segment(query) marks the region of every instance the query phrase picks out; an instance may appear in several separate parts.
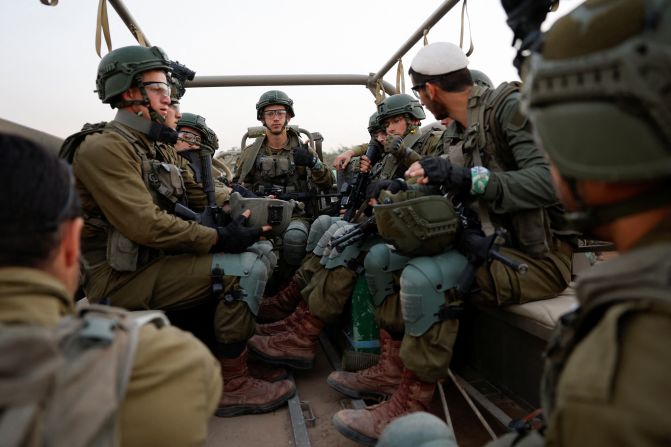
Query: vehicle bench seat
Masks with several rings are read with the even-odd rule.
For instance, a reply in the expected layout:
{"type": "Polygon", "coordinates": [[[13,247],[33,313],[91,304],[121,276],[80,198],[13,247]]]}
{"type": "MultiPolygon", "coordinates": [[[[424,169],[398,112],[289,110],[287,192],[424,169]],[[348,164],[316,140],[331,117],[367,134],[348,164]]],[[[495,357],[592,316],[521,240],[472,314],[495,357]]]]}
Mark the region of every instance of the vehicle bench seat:
{"type": "Polygon", "coordinates": [[[573,283],[558,296],[554,298],[517,305],[513,305],[500,309],[500,316],[507,321],[525,331],[545,340],[549,339],[559,319],[562,315],[575,309],[578,304],[573,283]]]}

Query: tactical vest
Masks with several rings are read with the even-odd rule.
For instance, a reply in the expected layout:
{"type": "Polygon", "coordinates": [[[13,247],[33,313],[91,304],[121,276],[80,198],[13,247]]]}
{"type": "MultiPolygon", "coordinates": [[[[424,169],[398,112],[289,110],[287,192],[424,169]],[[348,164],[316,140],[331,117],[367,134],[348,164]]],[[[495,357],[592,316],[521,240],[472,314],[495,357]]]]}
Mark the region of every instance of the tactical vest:
{"type": "MultiPolygon", "coordinates": [[[[512,94],[519,92],[520,82],[504,83],[495,89],[490,89],[474,84],[467,106],[469,127],[464,131],[463,138],[448,148],[448,157],[451,162],[464,167],[483,166],[492,172],[514,171],[519,168],[511,151],[497,117],[506,99],[512,94]]],[[[490,213],[488,205],[485,200],[478,200],[470,205],[478,212],[483,230],[488,235],[493,234],[495,226],[506,228],[513,238],[514,247],[535,258],[545,258],[552,247],[552,236],[550,218],[545,208],[540,208],[501,215],[490,213]]],[[[521,128],[526,125],[526,117],[518,110],[513,123],[521,128]]]]}
{"type": "Polygon", "coordinates": [[[391,154],[386,154],[382,160],[379,168],[371,171],[371,176],[376,180],[384,180],[403,177],[405,171],[413,162],[426,156],[437,155],[442,152],[442,146],[439,144],[442,131],[432,131],[422,134],[417,126],[415,126],[415,132],[409,132],[403,139],[403,145],[416,153],[417,157],[397,157],[391,154]]]}
{"type": "Polygon", "coordinates": [[[124,398],[130,378],[141,327],[150,323],[160,327],[170,324],[162,312],[148,311],[131,313],[116,308],[92,305],[79,310],[78,315],[64,317],[55,328],[23,325],[0,325],[0,408],[0,441],[2,445],[35,447],[49,445],[79,447],[91,446],[114,447],[119,445],[118,410],[124,398]]]}
{"type": "MultiPolygon", "coordinates": [[[[65,140],[61,148],[59,155],[71,164],[77,150],[85,137],[93,133],[112,132],[122,136],[133,148],[141,161],[141,167],[142,179],[151,195],[154,203],[161,209],[172,212],[176,203],[187,205],[184,183],[180,169],[176,164],[177,160],[170,159],[165,155],[169,148],[163,143],[155,143],[154,151],[156,155],[153,155],[151,149],[146,147],[143,142],[121,125],[113,121],[108,123],[86,124],[81,131],[72,135],[65,140]]],[[[130,240],[109,224],[105,216],[94,216],[84,215],[85,223],[96,228],[106,230],[107,235],[105,241],[90,241],[90,246],[106,246],[106,252],[85,253],[87,261],[91,266],[106,260],[112,268],[118,271],[135,271],[139,265],[145,265],[161,253],[156,250],[141,246],[130,240]]]]}
{"type": "MultiPolygon", "coordinates": [[[[293,149],[284,149],[278,153],[274,153],[266,144],[266,136],[256,138],[254,143],[245,149],[251,152],[249,160],[253,160],[253,163],[246,161],[242,168],[238,181],[256,194],[263,196],[275,193],[310,192],[318,193],[317,188],[309,181],[307,168],[303,166],[296,166],[293,156],[293,149]]],[[[289,127],[287,131],[288,139],[287,148],[297,148],[300,144],[300,138],[298,133],[289,127]]],[[[305,214],[310,217],[315,217],[318,213],[318,205],[314,199],[305,202],[305,214]]]]}
{"type": "Polygon", "coordinates": [[[618,319],[623,318],[633,312],[646,312],[661,313],[671,317],[671,296],[669,292],[671,285],[671,260],[668,255],[671,251],[671,243],[665,242],[635,250],[608,262],[608,273],[599,275],[598,272],[588,272],[579,282],[577,288],[578,298],[586,301],[575,311],[562,316],[545,353],[546,361],[541,390],[542,405],[546,415],[551,416],[555,409],[557,386],[563,370],[577,345],[600,323],[607,312],[615,306],[625,304],[618,319]]]}

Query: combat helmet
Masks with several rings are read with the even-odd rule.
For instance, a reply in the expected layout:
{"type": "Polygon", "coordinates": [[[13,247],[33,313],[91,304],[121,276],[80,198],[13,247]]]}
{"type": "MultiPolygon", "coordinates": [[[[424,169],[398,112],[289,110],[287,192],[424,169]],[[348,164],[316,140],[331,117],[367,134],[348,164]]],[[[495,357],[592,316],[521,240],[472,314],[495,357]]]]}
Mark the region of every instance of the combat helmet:
{"type": "Polygon", "coordinates": [[[379,104],[377,109],[379,122],[382,123],[388,118],[399,115],[409,115],[421,121],[427,117],[419,101],[410,95],[406,94],[396,94],[386,98],[379,104]]]}
{"type": "Polygon", "coordinates": [[[118,95],[129,89],[134,83],[139,86],[141,82],[139,77],[141,73],[152,70],[163,70],[167,72],[170,68],[170,62],[164,51],[158,47],[145,47],[137,45],[119,48],[110,52],[102,58],[98,66],[96,82],[97,93],[102,102],[115,107],[118,95]]]}
{"type": "Polygon", "coordinates": [[[456,440],[452,431],[442,420],[432,414],[424,412],[415,412],[399,418],[395,420],[386,427],[381,435],[377,444],[378,447],[403,447],[407,446],[420,447],[446,447],[457,446],[456,440]]]}
{"type": "Polygon", "coordinates": [[[479,70],[473,69],[469,69],[474,84],[489,88],[493,88],[493,84],[490,78],[483,72],[479,70]]]}
{"type": "Polygon", "coordinates": [[[190,127],[199,131],[203,137],[202,144],[213,152],[217,150],[219,146],[217,135],[212,129],[207,126],[205,118],[199,115],[184,112],[177,124],[177,128],[178,130],[183,127],[190,127]]]}
{"type": "Polygon", "coordinates": [[[588,0],[567,15],[558,20],[545,35],[542,53],[532,55],[524,89],[525,105],[544,148],[561,174],[568,179],[585,179],[609,182],[644,181],[671,177],[671,31],[671,2],[635,0],[607,2],[588,0]]]}
{"type": "Polygon", "coordinates": [[[371,136],[371,137],[376,133],[384,130],[380,122],[378,113],[377,111],[371,115],[369,119],[368,131],[371,136]]]}
{"type": "Polygon", "coordinates": [[[294,118],[295,114],[293,108],[293,101],[285,92],[278,90],[271,90],[262,94],[257,103],[256,102],[257,117],[258,121],[262,121],[262,114],[265,107],[269,105],[273,105],[277,104],[285,106],[290,117],[294,118]]]}
{"type": "Polygon", "coordinates": [[[406,190],[394,194],[387,191],[382,191],[379,196],[380,204],[373,206],[379,234],[386,241],[394,245],[403,256],[432,256],[443,252],[453,243],[459,227],[459,218],[450,200],[440,195],[422,195],[420,191],[406,190]]]}

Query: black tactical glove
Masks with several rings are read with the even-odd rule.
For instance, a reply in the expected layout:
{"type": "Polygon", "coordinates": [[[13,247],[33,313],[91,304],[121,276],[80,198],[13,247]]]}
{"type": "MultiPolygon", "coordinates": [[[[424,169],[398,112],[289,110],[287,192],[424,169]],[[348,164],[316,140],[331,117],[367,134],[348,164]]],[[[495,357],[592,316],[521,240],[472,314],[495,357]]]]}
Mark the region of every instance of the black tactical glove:
{"type": "Polygon", "coordinates": [[[366,190],[366,195],[367,199],[373,198],[377,199],[381,191],[387,190],[393,194],[397,193],[400,191],[404,191],[408,189],[406,182],[400,179],[395,179],[391,180],[381,180],[373,182],[369,184],[366,190]]]}
{"type": "Polygon", "coordinates": [[[218,239],[212,250],[213,252],[236,253],[242,253],[252,244],[258,240],[262,234],[262,228],[257,228],[245,227],[244,222],[248,219],[241,215],[225,226],[216,228],[218,239]]]}
{"type": "Polygon", "coordinates": [[[466,193],[470,192],[471,186],[471,169],[454,165],[447,159],[440,157],[426,157],[419,161],[430,184],[444,185],[449,191],[457,193],[466,193]]]}
{"type": "Polygon", "coordinates": [[[384,147],[384,152],[393,154],[394,156],[398,157],[405,153],[406,149],[403,143],[403,138],[397,135],[388,135],[384,147]]]}
{"type": "Polygon", "coordinates": [[[305,166],[312,169],[317,164],[319,160],[317,156],[311,153],[308,148],[307,144],[302,144],[299,148],[295,150],[293,154],[294,162],[297,166],[305,166]]]}

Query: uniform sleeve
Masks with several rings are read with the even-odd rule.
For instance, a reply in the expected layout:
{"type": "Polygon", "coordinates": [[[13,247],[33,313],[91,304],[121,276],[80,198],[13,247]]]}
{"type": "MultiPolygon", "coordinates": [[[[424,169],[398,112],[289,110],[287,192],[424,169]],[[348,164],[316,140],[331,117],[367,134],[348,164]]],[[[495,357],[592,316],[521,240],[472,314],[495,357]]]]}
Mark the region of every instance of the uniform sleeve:
{"type": "Polygon", "coordinates": [[[623,304],[612,307],[595,327],[573,351],[560,377],[557,392],[557,404],[546,436],[552,445],[581,446],[618,446],[633,445],[641,447],[671,445],[671,413],[669,407],[671,400],[671,357],[668,350],[671,337],[671,315],[668,310],[659,313],[651,312],[637,304],[623,304]]]}
{"type": "Polygon", "coordinates": [[[142,329],[127,393],[120,412],[121,446],[194,446],[203,445],[207,437],[208,422],[213,415],[222,392],[222,381],[218,362],[204,345],[190,334],[171,326],[159,328],[149,324],[142,329]]]}
{"type": "Polygon", "coordinates": [[[139,244],[155,248],[186,252],[207,253],[216,241],[216,230],[185,221],[160,209],[154,202],[142,178],[141,160],[129,143],[120,136],[112,133],[105,133],[87,138],[75,155],[73,169],[75,176],[91,195],[99,208],[110,223],[129,239],[139,244]]]}
{"type": "Polygon", "coordinates": [[[530,124],[528,120],[519,109],[519,94],[512,94],[505,101],[499,112],[498,120],[518,169],[509,171],[492,173],[483,197],[489,204],[493,212],[504,213],[538,208],[552,205],[557,202],[552,183],[548,162],[534,142],[530,124]]]}
{"type": "MultiPolygon", "coordinates": [[[[321,191],[328,191],[332,187],[335,182],[335,179],[331,170],[327,165],[320,160],[319,167],[314,168],[310,170],[312,181],[321,191]]],[[[310,148],[310,152],[315,156],[318,154],[310,148]]]]}

